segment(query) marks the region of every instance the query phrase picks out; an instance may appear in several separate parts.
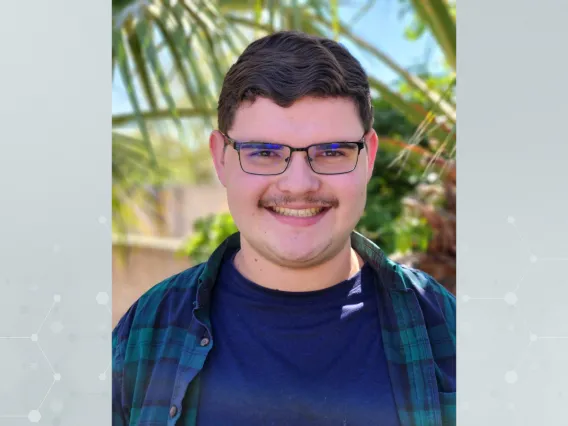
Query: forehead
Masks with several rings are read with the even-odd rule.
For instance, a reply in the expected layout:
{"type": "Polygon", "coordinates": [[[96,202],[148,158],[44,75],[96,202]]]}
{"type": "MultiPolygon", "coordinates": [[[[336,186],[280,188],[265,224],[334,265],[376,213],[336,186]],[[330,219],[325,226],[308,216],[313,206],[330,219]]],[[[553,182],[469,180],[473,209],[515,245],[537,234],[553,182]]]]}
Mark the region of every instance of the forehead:
{"type": "Polygon", "coordinates": [[[264,98],[258,98],[252,103],[248,102],[241,105],[236,112],[231,131],[231,137],[238,140],[262,140],[286,143],[300,146],[318,142],[348,140],[355,140],[361,137],[364,131],[355,102],[346,98],[320,98],[306,97],[295,102],[290,106],[285,108],[278,105],[272,100],[264,98]]]}

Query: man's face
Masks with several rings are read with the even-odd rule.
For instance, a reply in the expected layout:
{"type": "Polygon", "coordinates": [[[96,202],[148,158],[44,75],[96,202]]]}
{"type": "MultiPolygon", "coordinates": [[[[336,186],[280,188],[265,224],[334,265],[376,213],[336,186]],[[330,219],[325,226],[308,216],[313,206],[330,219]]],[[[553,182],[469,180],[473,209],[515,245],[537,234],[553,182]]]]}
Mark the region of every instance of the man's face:
{"type": "MultiPolygon", "coordinates": [[[[363,213],[366,201],[366,187],[371,175],[378,145],[377,136],[373,130],[365,135],[367,147],[360,151],[356,169],[349,173],[336,175],[320,175],[312,172],[305,152],[294,152],[290,158],[288,168],[283,174],[272,176],[262,176],[247,174],[241,168],[238,152],[229,146],[223,151],[224,137],[216,130],[210,137],[210,145],[219,179],[226,188],[230,211],[246,245],[268,260],[283,266],[298,268],[316,265],[336,255],[349,244],[349,236],[363,213]]],[[[232,128],[227,132],[229,137],[240,142],[265,142],[285,144],[297,148],[306,147],[315,143],[336,142],[355,142],[361,139],[364,131],[354,102],[348,99],[329,99],[303,98],[287,108],[280,107],[270,100],[259,97],[254,103],[243,104],[237,111],[232,128]]]]}

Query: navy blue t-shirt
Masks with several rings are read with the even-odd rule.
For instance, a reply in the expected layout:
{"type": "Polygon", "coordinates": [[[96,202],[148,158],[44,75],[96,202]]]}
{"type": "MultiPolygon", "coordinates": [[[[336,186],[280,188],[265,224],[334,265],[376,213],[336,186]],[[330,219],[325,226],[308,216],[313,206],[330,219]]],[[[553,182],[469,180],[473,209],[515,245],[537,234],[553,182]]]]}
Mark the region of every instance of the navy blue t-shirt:
{"type": "Polygon", "coordinates": [[[213,330],[214,344],[201,373],[201,387],[197,426],[286,426],[348,426],[399,425],[381,338],[375,290],[369,266],[365,265],[355,276],[330,288],[308,292],[286,292],[264,288],[244,278],[230,261],[224,263],[212,297],[211,318],[213,330]]]}

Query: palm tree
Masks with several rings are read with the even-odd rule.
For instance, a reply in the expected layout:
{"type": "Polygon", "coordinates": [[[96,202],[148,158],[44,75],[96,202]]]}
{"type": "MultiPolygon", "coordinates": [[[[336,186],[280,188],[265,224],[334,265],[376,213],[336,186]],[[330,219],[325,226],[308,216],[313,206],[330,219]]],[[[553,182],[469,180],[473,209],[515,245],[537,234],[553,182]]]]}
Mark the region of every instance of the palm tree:
{"type": "MultiPolygon", "coordinates": [[[[282,29],[295,29],[352,43],[363,52],[380,61],[397,74],[421,101],[405,96],[390,85],[371,76],[370,81],[372,91],[401,111],[417,129],[416,136],[407,141],[382,138],[382,145],[399,153],[400,164],[415,160],[420,162],[428,172],[450,171],[444,181],[451,201],[452,178],[455,174],[455,145],[456,107],[450,91],[436,90],[425,80],[403,68],[384,52],[349,31],[349,26],[338,18],[339,0],[113,0],[113,83],[121,83],[126,90],[132,112],[113,115],[113,212],[125,214],[128,199],[134,194],[152,202],[152,193],[136,187],[136,176],[147,176],[152,170],[156,185],[163,174],[154,147],[152,135],[161,133],[164,128],[174,129],[180,141],[190,140],[188,135],[197,121],[208,128],[214,127],[216,114],[215,105],[225,72],[248,43],[254,38],[282,29]],[[418,146],[418,141],[426,138],[431,142],[426,148],[418,146]]],[[[433,35],[445,57],[451,71],[455,76],[456,58],[455,18],[451,13],[453,5],[447,0],[407,0],[422,27],[433,35]]],[[[408,207],[420,211],[435,227],[434,239],[428,250],[432,256],[446,247],[437,241],[452,224],[436,225],[443,214],[438,210],[432,211],[417,194],[407,201],[408,207]]],[[[419,267],[424,261],[415,259],[419,267]]]]}

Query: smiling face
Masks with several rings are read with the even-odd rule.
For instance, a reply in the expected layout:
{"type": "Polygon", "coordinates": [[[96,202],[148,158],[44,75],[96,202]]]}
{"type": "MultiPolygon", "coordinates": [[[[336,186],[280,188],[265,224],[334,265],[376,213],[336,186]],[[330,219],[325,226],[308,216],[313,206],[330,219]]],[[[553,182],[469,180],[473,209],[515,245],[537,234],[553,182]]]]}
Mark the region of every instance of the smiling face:
{"type": "MultiPolygon", "coordinates": [[[[247,249],[278,265],[296,268],[311,267],[330,259],[349,246],[351,233],[362,215],[366,200],[366,187],[371,175],[378,145],[376,133],[372,130],[365,135],[366,148],[360,150],[356,168],[349,173],[334,175],[317,175],[310,166],[305,152],[294,152],[284,173],[271,176],[262,176],[245,173],[239,160],[239,153],[230,146],[224,147],[226,140],[219,131],[213,132],[210,139],[211,150],[219,179],[227,190],[229,209],[241,234],[243,250],[247,249]]],[[[304,97],[285,109],[267,98],[258,97],[253,103],[245,102],[238,107],[228,137],[240,142],[266,142],[289,145],[294,148],[302,148],[319,143],[360,141],[364,131],[355,103],[347,98],[324,98],[304,97]]],[[[320,161],[336,161],[337,154],[327,151],[322,154],[320,161]]],[[[261,153],[262,161],[270,161],[271,153],[261,153]]],[[[250,154],[241,150],[241,161],[248,161],[243,157],[250,154]]],[[[356,152],[348,155],[357,156],[356,152]]]]}

